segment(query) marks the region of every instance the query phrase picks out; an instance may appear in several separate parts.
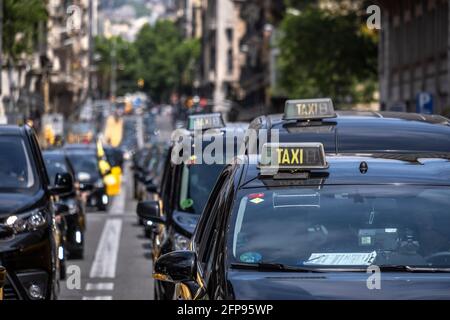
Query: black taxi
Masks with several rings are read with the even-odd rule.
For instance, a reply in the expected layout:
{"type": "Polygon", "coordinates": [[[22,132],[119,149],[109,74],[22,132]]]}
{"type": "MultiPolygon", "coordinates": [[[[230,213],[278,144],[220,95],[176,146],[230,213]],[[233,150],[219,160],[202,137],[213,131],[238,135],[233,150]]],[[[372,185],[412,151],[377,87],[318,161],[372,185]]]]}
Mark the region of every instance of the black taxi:
{"type": "Polygon", "coordinates": [[[440,115],[429,115],[395,112],[369,112],[347,111],[335,111],[333,102],[329,97],[319,99],[293,100],[286,101],[284,113],[259,117],[252,121],[249,127],[250,134],[247,140],[247,154],[259,154],[265,142],[321,142],[324,146],[326,152],[336,153],[344,151],[361,152],[417,152],[450,152],[450,120],[440,115]]]}
{"type": "Polygon", "coordinates": [[[49,178],[37,139],[32,129],[26,126],[0,126],[0,265],[6,269],[6,277],[3,292],[5,300],[19,299],[30,300],[36,300],[56,298],[58,293],[58,285],[59,263],[57,254],[59,234],[55,221],[56,215],[66,213],[68,209],[65,205],[55,204],[54,197],[69,194],[73,191],[73,183],[71,174],[57,172],[54,176],[49,178]]]}
{"type": "Polygon", "coordinates": [[[321,299],[450,299],[450,158],[450,153],[404,152],[355,154],[355,153],[326,154],[322,143],[305,143],[265,143],[260,156],[250,155],[241,157],[225,168],[212,192],[198,225],[189,250],[168,253],[157,260],[154,267],[154,277],[162,281],[176,283],[175,299],[282,299],[286,300],[321,299]]]}
{"type": "MultiPolygon", "coordinates": [[[[231,137],[238,139],[243,137],[245,130],[241,127],[226,128],[220,113],[189,116],[186,130],[181,130],[173,136],[173,140],[183,138],[184,142],[179,144],[187,147],[183,149],[177,148],[178,144],[174,143],[169,149],[165,161],[161,184],[158,192],[157,201],[143,201],[139,203],[137,210],[139,218],[153,225],[154,234],[152,238],[152,254],[154,261],[163,254],[176,250],[183,250],[188,249],[191,238],[211,191],[215,184],[219,175],[225,167],[227,161],[223,158],[228,145],[234,148],[236,142],[231,137]],[[203,158],[204,151],[208,149],[212,142],[221,140],[221,147],[214,154],[220,161],[209,162],[203,158]]],[[[156,281],[155,288],[155,299],[170,299],[173,295],[173,285],[156,281]]],[[[234,149],[230,152],[232,158],[238,152],[234,149]]]]}

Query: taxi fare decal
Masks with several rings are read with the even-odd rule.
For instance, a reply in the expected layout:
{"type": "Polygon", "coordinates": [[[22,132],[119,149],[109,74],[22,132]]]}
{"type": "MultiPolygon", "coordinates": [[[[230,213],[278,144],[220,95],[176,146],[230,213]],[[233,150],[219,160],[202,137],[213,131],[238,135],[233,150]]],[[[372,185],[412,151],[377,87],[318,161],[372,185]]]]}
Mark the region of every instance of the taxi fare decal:
{"type": "Polygon", "coordinates": [[[255,198],[249,201],[253,203],[255,204],[258,204],[265,201],[263,200],[265,199],[259,198],[255,198]]]}

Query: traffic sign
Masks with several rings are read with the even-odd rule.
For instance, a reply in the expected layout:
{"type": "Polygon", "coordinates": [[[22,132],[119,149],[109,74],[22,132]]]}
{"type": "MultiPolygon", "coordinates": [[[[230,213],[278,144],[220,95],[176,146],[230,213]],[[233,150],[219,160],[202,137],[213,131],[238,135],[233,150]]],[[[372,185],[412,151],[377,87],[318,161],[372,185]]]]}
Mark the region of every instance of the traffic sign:
{"type": "Polygon", "coordinates": [[[431,93],[425,92],[421,92],[417,95],[416,106],[416,111],[417,113],[426,114],[433,114],[434,112],[433,97],[431,93]]]}

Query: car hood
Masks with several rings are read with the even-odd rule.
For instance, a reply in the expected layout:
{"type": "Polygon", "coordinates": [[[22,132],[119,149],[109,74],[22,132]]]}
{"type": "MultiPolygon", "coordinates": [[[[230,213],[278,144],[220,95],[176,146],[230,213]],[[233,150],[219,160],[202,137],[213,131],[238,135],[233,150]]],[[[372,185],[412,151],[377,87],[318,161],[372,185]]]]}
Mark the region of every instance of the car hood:
{"type": "Polygon", "coordinates": [[[33,207],[43,198],[44,194],[43,192],[39,192],[33,195],[14,193],[0,193],[0,217],[27,210],[29,208],[33,207]]]}
{"type": "Polygon", "coordinates": [[[450,299],[450,273],[381,273],[380,289],[369,290],[367,285],[370,274],[364,273],[292,273],[241,271],[231,271],[228,276],[230,285],[235,299],[242,300],[381,300],[427,300],[450,299]]]}

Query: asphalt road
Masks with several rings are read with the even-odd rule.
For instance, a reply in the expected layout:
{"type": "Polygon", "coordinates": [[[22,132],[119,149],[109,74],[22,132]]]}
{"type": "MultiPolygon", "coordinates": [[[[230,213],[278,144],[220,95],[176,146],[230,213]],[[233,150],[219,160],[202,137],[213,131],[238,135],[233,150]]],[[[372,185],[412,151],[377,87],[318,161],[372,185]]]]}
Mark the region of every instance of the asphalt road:
{"type": "MultiPolygon", "coordinates": [[[[71,260],[67,261],[68,273],[67,280],[61,282],[60,300],[152,300],[154,291],[153,286],[151,253],[149,240],[145,238],[143,228],[137,224],[137,217],[135,211],[137,203],[133,198],[132,171],[125,167],[121,194],[113,199],[108,212],[87,212],[87,230],[85,236],[85,255],[83,260],[71,260]]],[[[171,122],[166,115],[157,116],[158,141],[169,141],[172,127],[171,122]]],[[[143,128],[137,116],[136,119],[136,127],[137,141],[142,143],[143,128]]]]}
{"type": "Polygon", "coordinates": [[[88,300],[92,299],[109,300],[144,300],[153,299],[152,265],[149,240],[144,237],[142,226],[138,226],[135,212],[136,203],[132,198],[131,171],[126,168],[123,181],[122,194],[112,200],[108,213],[92,212],[87,212],[87,228],[85,240],[85,256],[83,260],[68,260],[68,280],[61,282],[61,290],[60,299],[77,300],[81,299],[88,300]],[[77,282],[78,270],[81,274],[81,281],[77,282]],[[79,288],[73,288],[80,284],[79,288]]]}

